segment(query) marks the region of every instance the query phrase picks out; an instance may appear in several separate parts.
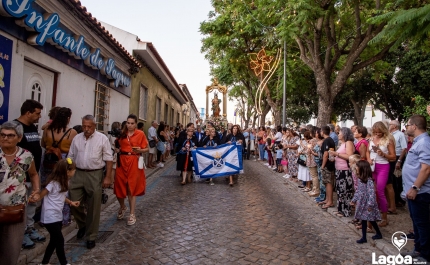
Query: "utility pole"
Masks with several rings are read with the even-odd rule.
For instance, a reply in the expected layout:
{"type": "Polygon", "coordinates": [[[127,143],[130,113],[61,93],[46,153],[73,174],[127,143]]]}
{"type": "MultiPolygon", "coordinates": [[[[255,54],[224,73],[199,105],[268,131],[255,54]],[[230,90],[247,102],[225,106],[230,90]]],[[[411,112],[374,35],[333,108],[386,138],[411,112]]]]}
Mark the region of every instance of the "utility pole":
{"type": "Polygon", "coordinates": [[[286,41],[284,39],[284,70],[283,87],[283,113],[282,120],[283,126],[286,126],[286,77],[287,57],[286,41]]]}

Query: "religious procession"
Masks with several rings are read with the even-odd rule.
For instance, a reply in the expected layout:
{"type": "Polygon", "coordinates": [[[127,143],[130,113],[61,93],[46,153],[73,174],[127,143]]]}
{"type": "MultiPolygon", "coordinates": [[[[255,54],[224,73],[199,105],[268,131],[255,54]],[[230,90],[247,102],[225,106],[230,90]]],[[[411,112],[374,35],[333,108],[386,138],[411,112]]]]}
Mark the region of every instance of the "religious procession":
{"type": "Polygon", "coordinates": [[[428,35],[426,31],[430,4],[424,2],[387,4],[354,2],[347,5],[335,2],[231,1],[168,2],[128,3],[64,0],[0,1],[0,265],[71,264],[427,264],[430,260],[430,108],[428,35]]]}

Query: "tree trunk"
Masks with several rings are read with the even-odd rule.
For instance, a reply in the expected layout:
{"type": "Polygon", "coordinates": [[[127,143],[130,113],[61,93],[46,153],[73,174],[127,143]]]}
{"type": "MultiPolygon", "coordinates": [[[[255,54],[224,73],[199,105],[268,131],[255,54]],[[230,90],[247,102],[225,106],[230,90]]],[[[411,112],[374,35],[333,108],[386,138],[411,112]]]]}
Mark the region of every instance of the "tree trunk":
{"type": "Polygon", "coordinates": [[[267,126],[265,125],[266,121],[266,117],[271,108],[271,107],[268,103],[265,107],[265,108],[262,112],[262,113],[260,117],[260,126],[267,126]]]}
{"type": "Polygon", "coordinates": [[[320,127],[325,126],[331,122],[331,117],[333,110],[333,106],[332,101],[328,101],[323,98],[324,97],[319,97],[318,104],[318,109],[317,126],[320,127]]]}
{"type": "Polygon", "coordinates": [[[368,100],[363,100],[366,102],[361,104],[356,101],[353,99],[349,100],[352,102],[354,109],[354,116],[353,120],[355,125],[362,126],[363,126],[363,121],[365,114],[366,107],[368,100]]]}

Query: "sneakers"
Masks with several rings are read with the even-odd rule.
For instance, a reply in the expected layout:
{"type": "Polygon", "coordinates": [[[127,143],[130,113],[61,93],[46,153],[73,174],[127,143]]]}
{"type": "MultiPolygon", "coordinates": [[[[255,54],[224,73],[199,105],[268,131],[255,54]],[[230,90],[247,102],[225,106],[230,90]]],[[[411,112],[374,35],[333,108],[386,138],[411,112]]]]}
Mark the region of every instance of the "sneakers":
{"type": "Polygon", "coordinates": [[[31,240],[29,234],[26,233],[24,236],[24,238],[22,244],[22,248],[25,249],[31,249],[35,247],[35,243],[31,240]]]}
{"type": "Polygon", "coordinates": [[[269,166],[269,163],[265,162],[267,163],[265,163],[262,165],[269,166]]]}
{"type": "Polygon", "coordinates": [[[210,181],[210,185],[212,186],[215,185],[213,181],[210,181]]]}
{"type": "Polygon", "coordinates": [[[163,168],[164,166],[164,164],[160,162],[160,164],[159,162],[156,166],[160,168],[163,168]]]}
{"type": "Polygon", "coordinates": [[[44,242],[46,239],[46,237],[42,234],[41,234],[34,228],[28,228],[26,232],[29,236],[32,241],[40,242],[44,242]]]}
{"type": "Polygon", "coordinates": [[[269,168],[272,168],[272,166],[270,165],[266,166],[269,168]]]}
{"type": "Polygon", "coordinates": [[[291,175],[289,174],[287,174],[282,177],[284,178],[288,178],[286,179],[291,178],[291,175]]]}

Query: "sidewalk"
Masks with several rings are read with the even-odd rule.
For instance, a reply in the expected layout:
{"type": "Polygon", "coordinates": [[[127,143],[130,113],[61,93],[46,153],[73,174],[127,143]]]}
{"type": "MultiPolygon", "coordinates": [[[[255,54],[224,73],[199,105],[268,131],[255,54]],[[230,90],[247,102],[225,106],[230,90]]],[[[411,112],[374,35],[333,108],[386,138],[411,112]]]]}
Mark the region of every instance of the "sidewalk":
{"type": "MultiPolygon", "coordinates": [[[[41,243],[36,243],[35,247],[31,249],[22,249],[18,260],[17,265],[23,265],[27,264],[33,260],[38,256],[44,253],[47,245],[49,241],[49,234],[47,230],[37,224],[36,223],[35,227],[38,231],[46,236],[46,241],[41,243]]],[[[116,198],[113,193],[113,189],[105,189],[105,193],[109,196],[109,198],[106,204],[102,204],[101,209],[101,214],[108,207],[113,203],[116,202],[116,198]]],[[[62,229],[63,236],[66,238],[69,234],[73,233],[76,228],[77,230],[77,226],[73,219],[72,215],[72,223],[62,229]]],[[[157,168],[151,169],[147,168],[145,172],[147,180],[162,168],[157,168]]],[[[165,166],[175,161],[175,156],[170,156],[166,162],[165,166]]]]}
{"type": "MultiPolygon", "coordinates": [[[[378,248],[380,250],[386,255],[398,255],[399,251],[392,245],[392,236],[396,231],[401,231],[408,235],[408,231],[413,229],[411,219],[406,205],[405,207],[397,208],[397,215],[388,215],[389,226],[384,227],[380,227],[381,232],[383,235],[383,239],[379,240],[372,240],[371,237],[374,233],[367,233],[367,238],[369,246],[378,248]]],[[[303,192],[298,189],[300,183],[291,178],[287,179],[282,178],[285,173],[278,173],[264,166],[265,161],[254,161],[260,163],[262,167],[264,167],[273,174],[281,178],[285,180],[285,184],[289,191],[294,192],[299,196],[303,196],[303,201],[315,205],[315,207],[320,207],[313,201],[313,197],[308,196],[307,192],[303,192]]],[[[321,213],[328,213],[345,224],[345,228],[347,227],[357,233],[357,240],[361,238],[361,230],[357,230],[354,225],[348,222],[354,220],[353,216],[349,217],[338,217],[332,212],[336,212],[336,208],[330,208],[326,211],[321,209],[321,213]]],[[[412,251],[414,247],[414,240],[408,240],[407,245],[401,250],[403,251],[407,250],[412,251]]],[[[334,192],[334,203],[337,199],[336,192],[334,192]]]]}

